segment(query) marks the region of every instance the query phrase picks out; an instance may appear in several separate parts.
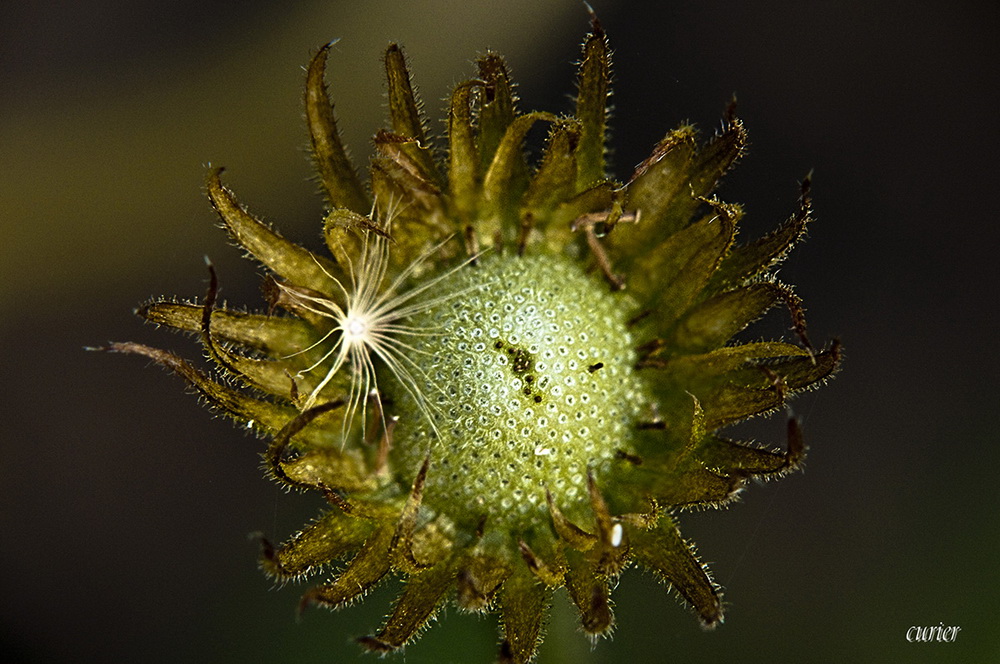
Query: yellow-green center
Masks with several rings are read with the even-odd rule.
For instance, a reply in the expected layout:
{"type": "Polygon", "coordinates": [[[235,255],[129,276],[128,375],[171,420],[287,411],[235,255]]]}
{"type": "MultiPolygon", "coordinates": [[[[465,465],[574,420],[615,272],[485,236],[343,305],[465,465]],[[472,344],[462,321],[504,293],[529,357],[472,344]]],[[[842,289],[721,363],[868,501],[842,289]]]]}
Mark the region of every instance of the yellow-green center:
{"type": "Polygon", "coordinates": [[[637,416],[648,401],[634,371],[634,343],[627,326],[628,303],[624,295],[610,293],[605,283],[584,273],[575,262],[560,256],[511,257],[491,255],[438,283],[428,299],[460,293],[418,315],[408,322],[426,334],[410,338],[414,381],[430,405],[433,425],[421,414],[412,395],[398,387],[390,394],[399,420],[393,435],[393,463],[402,481],[410,481],[428,453],[432,456],[424,494],[424,504],[461,522],[476,524],[482,517],[516,527],[529,527],[540,519],[548,520],[545,493],[548,488],[559,506],[573,512],[588,504],[587,469],[597,472],[621,450],[629,450],[637,416]]]}

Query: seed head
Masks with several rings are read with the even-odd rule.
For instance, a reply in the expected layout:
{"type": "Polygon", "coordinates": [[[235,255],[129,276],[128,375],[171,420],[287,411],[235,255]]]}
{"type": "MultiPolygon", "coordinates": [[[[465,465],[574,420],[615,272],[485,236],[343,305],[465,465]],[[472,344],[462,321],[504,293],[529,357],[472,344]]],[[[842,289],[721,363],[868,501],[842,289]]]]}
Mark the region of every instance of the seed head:
{"type": "Polygon", "coordinates": [[[790,418],[785,452],[725,437],[727,426],[780,409],[793,394],[823,383],[841,363],[838,343],[818,352],[809,342],[801,302],[773,273],[810,220],[809,179],[803,181],[799,208],[776,232],[742,245],[734,241],[742,208],[716,199],[713,190],[746,148],[744,127],[730,106],[720,132],[704,143],[688,124],[669,132],[624,183],[608,176],[604,157],[611,51],[596,17],[583,49],[575,111],[569,116],[518,112],[506,64],[494,53],[479,58],[477,76],[456,86],[448,106],[446,151],[438,152],[427,132],[404,56],[395,44],[386,51],[390,128],[377,132],[367,188],[346,156],[323,80],[329,46],[321,48],[308,67],[305,104],[314,157],[329,206],[323,229],[330,257],[294,245],[245,210],[222,184],[218,168],[208,173],[208,195],[233,239],[273,273],[264,287],[269,313],[244,313],[216,307],[216,274],[203,303],[152,302],[139,311],[146,320],[197,333],[226,382],[198,370],[172,353],[132,343],[111,344],[107,350],[145,355],[181,375],[213,406],[270,439],[263,456],[269,473],[284,485],[315,492],[325,502],[321,517],[279,547],[263,540],[261,566],[281,581],[342,568],[303,595],[302,606],[344,607],[393,572],[406,576],[406,586],[379,634],[358,639],[366,649],[387,653],[407,645],[448,600],[467,611],[496,611],[502,624],[501,661],[528,662],[534,657],[553,590],[565,586],[588,636],[606,636],[615,624],[609,594],[623,568],[636,561],[674,589],[707,627],[723,621],[721,591],[678,530],[677,513],[687,508],[729,505],[749,479],[778,477],[800,466],[805,450],[798,422],[790,418]],[[734,336],[777,303],[790,311],[794,340],[741,343],[734,336]],[[538,122],[550,127],[540,160],[529,164],[522,144],[538,122]]]}

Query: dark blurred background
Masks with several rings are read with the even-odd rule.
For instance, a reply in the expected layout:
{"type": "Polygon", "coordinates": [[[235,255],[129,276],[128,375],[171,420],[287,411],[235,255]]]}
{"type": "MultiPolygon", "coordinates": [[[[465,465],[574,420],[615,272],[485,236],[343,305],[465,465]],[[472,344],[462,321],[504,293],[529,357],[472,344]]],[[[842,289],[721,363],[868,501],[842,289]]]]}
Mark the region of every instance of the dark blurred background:
{"type": "MultiPolygon", "coordinates": [[[[320,508],[315,495],[287,495],[260,477],[259,442],[204,411],[175,378],[137,358],[85,353],[82,346],[130,339],[200,356],[195,342],[144,326],[129,311],[153,295],[200,296],[205,288],[204,254],[214,260],[229,302],[259,307],[257,270],[226,242],[200,189],[207,163],[227,166],[227,182],[250,207],[299,241],[318,247],[322,206],[311,177],[300,105],[303,66],[317,46],[337,36],[328,74],[345,138],[362,161],[384,114],[379,53],[391,39],[405,45],[430,116],[437,119],[450,86],[472,74],[472,59],[488,47],[508,55],[526,109],[567,110],[587,14],[578,0],[471,3],[455,0],[275,3],[111,0],[73,3],[12,1],[0,7],[0,341],[4,383],[0,469],[0,651],[17,662],[343,662],[361,657],[350,638],[376,630],[399,586],[389,583],[360,605],[334,614],[315,609],[294,620],[299,586],[277,589],[256,570],[255,529],[283,539],[320,508]]],[[[561,593],[539,662],[1000,661],[997,470],[1000,464],[997,331],[998,223],[993,196],[998,182],[997,3],[983,1],[625,2],[593,1],[616,50],[614,164],[623,178],[669,128],[689,119],[711,133],[734,91],[752,140],[750,153],[721,189],[722,198],[746,204],[745,239],[769,230],[794,210],[798,181],[813,168],[817,223],[780,272],[805,300],[814,342],[841,337],[847,352],[846,368],[829,386],[795,400],[811,448],[806,472],[746,491],[743,502],[726,511],[685,514],[680,522],[726,589],[727,622],[709,634],[647,575],[630,570],[614,595],[619,627],[591,651],[561,593]],[[955,643],[907,644],[909,625],[960,625],[955,643]]],[[[451,609],[395,662],[490,662],[495,652],[495,619],[464,616],[451,609]]],[[[787,334],[787,319],[777,311],[752,334],[787,334]]],[[[778,418],[747,430],[780,441],[784,423],[778,418]]]]}

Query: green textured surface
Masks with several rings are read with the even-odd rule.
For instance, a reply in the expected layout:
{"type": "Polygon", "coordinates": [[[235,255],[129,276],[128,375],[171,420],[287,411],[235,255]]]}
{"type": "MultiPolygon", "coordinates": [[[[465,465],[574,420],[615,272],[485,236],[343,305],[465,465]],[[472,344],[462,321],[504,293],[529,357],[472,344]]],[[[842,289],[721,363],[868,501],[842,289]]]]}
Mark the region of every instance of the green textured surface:
{"type": "Polygon", "coordinates": [[[447,505],[451,513],[468,504],[470,512],[461,520],[475,523],[482,513],[502,522],[547,525],[546,486],[560,505],[586,503],[586,469],[610,460],[617,449],[629,449],[633,423],[646,398],[634,370],[634,342],[626,326],[629,302],[623,294],[614,294],[568,259],[548,255],[519,258],[489,256],[440,283],[431,295],[446,296],[451,292],[468,291],[415,317],[409,324],[429,330],[413,342],[414,377],[433,406],[434,425],[415,415],[416,406],[404,391],[397,410],[402,416],[392,438],[399,472],[414,472],[429,450],[433,469],[428,478],[427,506],[447,505]]]}

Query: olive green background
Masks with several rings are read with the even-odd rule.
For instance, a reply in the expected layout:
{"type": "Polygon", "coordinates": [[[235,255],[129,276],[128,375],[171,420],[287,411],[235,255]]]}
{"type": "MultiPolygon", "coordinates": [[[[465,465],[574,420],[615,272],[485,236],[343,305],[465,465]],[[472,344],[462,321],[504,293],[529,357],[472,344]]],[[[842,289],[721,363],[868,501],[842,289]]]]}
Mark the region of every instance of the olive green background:
{"type": "MultiPolygon", "coordinates": [[[[304,65],[317,46],[339,36],[330,58],[330,83],[346,140],[362,160],[383,117],[380,52],[391,39],[404,44],[427,109],[437,119],[450,86],[472,74],[472,59],[488,46],[508,55],[526,109],[566,110],[587,14],[577,0],[478,2],[439,0],[344,2],[12,2],[0,7],[0,375],[4,383],[0,420],[0,649],[16,662],[351,662],[362,657],[350,638],[376,630],[398,586],[388,583],[360,605],[335,613],[314,609],[294,620],[299,586],[277,589],[256,570],[253,530],[284,538],[321,508],[318,495],[288,495],[261,477],[258,442],[200,408],[178,380],[136,358],[83,352],[83,346],[130,339],[200,355],[195,342],[141,325],[129,310],[153,295],[200,296],[207,280],[202,255],[213,258],[229,302],[259,307],[259,271],[227,243],[201,191],[206,164],[227,165],[227,182],[252,209],[298,240],[318,247],[322,206],[310,173],[300,104],[304,65]]],[[[813,168],[817,223],[779,273],[805,299],[813,342],[841,337],[847,353],[845,369],[828,387],[795,400],[811,448],[805,472],[749,490],[729,511],[683,514],[680,523],[722,583],[730,606],[725,624],[710,633],[649,577],[629,570],[614,595],[618,628],[591,651],[560,593],[539,662],[988,661],[1000,659],[998,432],[997,211],[998,8],[994,2],[899,1],[612,2],[593,2],[616,50],[612,163],[623,178],[669,128],[690,119],[711,133],[734,90],[753,142],[750,152],[719,193],[747,207],[744,239],[763,233],[794,211],[798,180],[813,168]],[[907,644],[909,625],[961,625],[955,643],[907,644]]],[[[387,662],[490,662],[495,653],[495,620],[447,610],[422,640],[387,662]]],[[[791,335],[785,313],[775,311],[747,336],[791,335]]],[[[783,424],[780,418],[746,427],[745,433],[781,441],[783,424]]]]}

